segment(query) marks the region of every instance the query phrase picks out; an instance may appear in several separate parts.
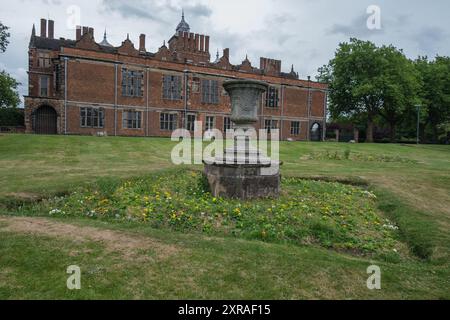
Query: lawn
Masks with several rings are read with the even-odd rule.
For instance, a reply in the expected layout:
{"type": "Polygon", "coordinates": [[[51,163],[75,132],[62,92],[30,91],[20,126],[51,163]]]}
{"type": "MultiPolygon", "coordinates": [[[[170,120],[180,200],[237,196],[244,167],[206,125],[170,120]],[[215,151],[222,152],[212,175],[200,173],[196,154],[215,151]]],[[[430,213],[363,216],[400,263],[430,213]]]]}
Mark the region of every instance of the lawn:
{"type": "MultiPolygon", "coordinates": [[[[244,204],[243,217],[227,220],[225,213],[236,214],[237,203],[202,204],[201,199],[184,193],[179,205],[187,204],[184,213],[197,201],[199,213],[204,212],[207,218],[202,218],[194,212],[190,220],[177,216],[171,221],[171,212],[166,212],[164,206],[154,206],[157,191],[146,200],[161,216],[159,223],[146,223],[145,216],[140,219],[115,219],[115,215],[104,219],[77,214],[75,202],[80,200],[74,192],[103,191],[107,195],[125,184],[132,194],[143,189],[159,188],[178,195],[179,176],[198,172],[202,167],[174,168],[170,160],[170,152],[175,143],[159,138],[113,138],[16,135],[2,135],[0,141],[0,222],[0,298],[82,298],[134,298],[301,299],[383,299],[450,299],[450,273],[450,146],[433,146],[318,143],[281,143],[282,171],[286,193],[281,200],[290,205],[286,208],[280,203],[244,204]],[[380,254],[377,247],[366,247],[358,241],[357,233],[345,233],[346,238],[322,238],[316,227],[306,228],[303,214],[292,220],[296,213],[303,213],[304,205],[314,208],[308,213],[317,218],[330,210],[342,210],[352,217],[355,230],[366,237],[370,235],[384,249],[398,248],[401,254],[380,254]],[[362,207],[375,212],[373,223],[388,220],[399,229],[386,234],[380,229],[365,229],[362,207]],[[66,290],[66,267],[75,264],[82,268],[82,291],[66,290]],[[382,290],[372,291],[366,288],[367,267],[374,263],[382,269],[382,290]],[[297,190],[310,190],[302,196],[308,201],[299,208],[295,200],[297,190]],[[276,211],[286,210],[285,216],[259,215],[258,210],[269,211],[273,206],[276,211]],[[49,214],[50,208],[65,206],[73,215],[49,214]],[[221,223],[212,223],[205,232],[205,220],[217,211],[225,214],[212,216],[221,223]],[[169,177],[163,186],[148,182],[159,175],[169,177]],[[314,207],[314,201],[334,204],[340,208],[314,207]],[[363,199],[364,192],[376,194],[376,199],[363,199]],[[280,221],[289,221],[287,230],[280,221]],[[303,241],[314,236],[318,241],[303,241]],[[347,195],[353,204],[345,204],[347,195]],[[305,234],[299,242],[297,234],[305,234]]],[[[130,201],[130,197],[109,197],[96,198],[95,209],[110,210],[130,201]],[[115,201],[112,205],[105,202],[98,208],[98,201],[115,201]]],[[[142,207],[133,202],[125,207],[123,214],[131,207],[142,207]]],[[[340,221],[338,216],[330,220],[335,224],[340,221]]]]}

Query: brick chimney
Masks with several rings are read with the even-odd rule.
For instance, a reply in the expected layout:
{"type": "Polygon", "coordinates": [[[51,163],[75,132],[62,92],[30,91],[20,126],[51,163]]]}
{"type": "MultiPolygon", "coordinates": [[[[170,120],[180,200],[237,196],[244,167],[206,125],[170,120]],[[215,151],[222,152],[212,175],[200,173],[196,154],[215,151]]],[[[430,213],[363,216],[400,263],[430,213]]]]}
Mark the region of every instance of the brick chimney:
{"type": "Polygon", "coordinates": [[[194,51],[194,33],[189,33],[188,47],[189,51],[194,51]]]}
{"type": "Polygon", "coordinates": [[[88,29],[88,33],[90,34],[93,39],[94,37],[94,28],[89,27],[88,29]]]}
{"type": "Polygon", "coordinates": [[[40,36],[46,38],[47,34],[47,20],[45,19],[41,19],[41,29],[40,36]]]}
{"type": "Polygon", "coordinates": [[[209,44],[210,38],[209,36],[205,36],[205,52],[208,53],[209,53],[209,44]]]}
{"type": "Polygon", "coordinates": [[[263,57],[260,57],[260,68],[261,70],[265,70],[266,68],[267,63],[267,59],[263,57]]]}
{"type": "Polygon", "coordinates": [[[204,37],[205,39],[204,35],[200,35],[200,51],[203,52],[204,52],[204,37]]]}
{"type": "Polygon", "coordinates": [[[227,48],[223,50],[223,55],[229,62],[229,56],[230,50],[231,49],[227,48]]]}
{"type": "Polygon", "coordinates": [[[142,52],[146,52],[146,36],[145,34],[141,34],[139,39],[140,39],[139,51],[142,52]]]}
{"type": "Polygon", "coordinates": [[[200,51],[199,50],[199,34],[195,34],[195,45],[194,52],[200,51]]]}
{"type": "Polygon", "coordinates": [[[83,28],[83,30],[82,34],[83,36],[89,32],[89,28],[87,26],[83,26],[82,30],[83,28]]]}
{"type": "Polygon", "coordinates": [[[48,23],[48,38],[53,39],[54,39],[54,22],[53,20],[49,20],[48,23]]]}
{"type": "Polygon", "coordinates": [[[76,29],[76,41],[79,41],[81,39],[82,33],[82,28],[81,26],[77,26],[76,29]]]}

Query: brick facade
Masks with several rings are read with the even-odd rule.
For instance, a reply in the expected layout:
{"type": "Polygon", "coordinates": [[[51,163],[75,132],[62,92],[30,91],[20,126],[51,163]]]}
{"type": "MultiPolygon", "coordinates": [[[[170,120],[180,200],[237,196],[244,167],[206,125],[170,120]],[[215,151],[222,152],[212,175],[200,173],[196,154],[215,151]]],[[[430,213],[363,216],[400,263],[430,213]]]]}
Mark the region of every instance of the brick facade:
{"type": "Polygon", "coordinates": [[[223,130],[224,119],[230,115],[230,100],[221,84],[228,79],[251,79],[265,81],[276,90],[275,106],[268,106],[264,95],[259,112],[260,118],[257,126],[263,129],[267,120],[272,120],[280,130],[282,139],[309,140],[313,138],[310,129],[317,123],[320,127],[320,141],[324,137],[326,113],[326,85],[308,80],[300,80],[292,67],[291,73],[281,73],[281,61],[261,57],[259,68],[253,67],[247,58],[239,65],[232,65],[229,60],[229,49],[225,49],[222,56],[210,62],[209,36],[190,33],[183,17],[175,35],[154,54],[145,50],[145,35],[140,36],[138,50],[128,37],[119,48],[107,44],[106,35],[100,44],[95,41],[93,29],[85,27],[77,29],[75,40],[54,39],[53,22],[48,24],[52,29],[46,32],[47,22],[42,18],[40,37],[33,28],[29,49],[29,95],[25,97],[25,113],[27,133],[35,132],[36,121],[40,121],[39,111],[42,106],[50,106],[55,109],[57,116],[57,134],[94,135],[102,132],[110,136],[155,136],[170,137],[172,130],[162,130],[161,113],[176,114],[176,128],[186,127],[187,115],[195,115],[197,120],[205,121],[207,117],[213,117],[216,129],[223,130]],[[170,99],[164,94],[172,85],[175,95],[170,99]],[[128,86],[133,94],[124,93],[123,85],[128,86]],[[131,74],[130,78],[124,79],[124,72],[131,74]],[[140,112],[135,120],[131,112],[140,112]],[[298,132],[294,127],[299,124],[298,132]]]}

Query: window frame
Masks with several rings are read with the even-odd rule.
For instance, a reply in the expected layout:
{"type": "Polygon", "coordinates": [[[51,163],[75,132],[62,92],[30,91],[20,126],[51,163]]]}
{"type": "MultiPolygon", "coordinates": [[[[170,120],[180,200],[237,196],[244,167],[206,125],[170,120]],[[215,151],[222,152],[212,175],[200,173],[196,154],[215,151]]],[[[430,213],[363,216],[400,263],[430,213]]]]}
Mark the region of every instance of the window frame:
{"type": "Polygon", "coordinates": [[[266,94],[265,107],[268,108],[275,109],[279,107],[279,88],[278,88],[274,86],[269,86],[268,91],[267,89],[266,94]]]}
{"type": "Polygon", "coordinates": [[[219,104],[220,100],[219,95],[219,82],[218,80],[206,79],[201,79],[201,102],[204,104],[212,104],[216,105],[219,104]]]}
{"type": "Polygon", "coordinates": [[[141,130],[142,128],[142,111],[136,110],[123,110],[122,113],[122,129],[137,130],[141,130]],[[129,116],[132,115],[131,119],[130,120],[129,116]],[[131,122],[131,128],[129,125],[131,122]]]}
{"type": "Polygon", "coordinates": [[[225,134],[228,131],[226,130],[231,130],[233,126],[233,124],[231,120],[231,117],[227,116],[226,115],[223,119],[223,130],[225,134]]]}
{"type": "Polygon", "coordinates": [[[80,107],[80,127],[83,128],[98,128],[96,129],[104,128],[105,122],[105,111],[103,108],[89,107],[80,107]]]}
{"type": "Polygon", "coordinates": [[[143,71],[127,69],[128,68],[122,68],[122,96],[127,97],[138,98],[142,98],[144,95],[144,73],[143,71]]]}
{"type": "Polygon", "coordinates": [[[191,131],[191,132],[195,131],[195,123],[197,120],[197,115],[195,114],[187,114],[186,117],[186,130],[191,131]],[[191,118],[193,117],[193,122],[191,118]]]}
{"type": "Polygon", "coordinates": [[[50,53],[48,52],[38,52],[38,68],[50,68],[51,66],[51,60],[50,53]]]}
{"type": "Polygon", "coordinates": [[[291,135],[294,136],[299,136],[301,131],[301,126],[300,121],[291,121],[291,135]]]}
{"type": "Polygon", "coordinates": [[[48,75],[40,75],[39,78],[39,96],[42,97],[49,97],[50,95],[50,76],[48,75]],[[41,81],[45,78],[46,80],[46,92],[44,95],[42,91],[43,89],[43,85],[42,87],[43,81],[41,81]]]}
{"type": "Polygon", "coordinates": [[[273,129],[279,129],[279,121],[275,119],[265,119],[264,122],[264,127],[268,134],[271,134],[273,129]],[[269,126],[268,124],[269,122],[269,126]],[[274,125],[275,123],[275,127],[274,125]]]}
{"type": "Polygon", "coordinates": [[[160,115],[160,130],[163,131],[173,131],[177,129],[177,122],[178,114],[174,113],[166,112],[161,112],[160,115]]]}
{"type": "Polygon", "coordinates": [[[175,101],[182,100],[182,77],[178,75],[163,75],[162,88],[162,98],[165,100],[175,101]]]}
{"type": "Polygon", "coordinates": [[[214,130],[216,127],[216,117],[214,116],[206,116],[205,119],[205,131],[207,131],[214,130]],[[211,121],[208,121],[212,119],[212,123],[209,122],[211,121]],[[211,128],[210,126],[211,124],[211,128]]]}

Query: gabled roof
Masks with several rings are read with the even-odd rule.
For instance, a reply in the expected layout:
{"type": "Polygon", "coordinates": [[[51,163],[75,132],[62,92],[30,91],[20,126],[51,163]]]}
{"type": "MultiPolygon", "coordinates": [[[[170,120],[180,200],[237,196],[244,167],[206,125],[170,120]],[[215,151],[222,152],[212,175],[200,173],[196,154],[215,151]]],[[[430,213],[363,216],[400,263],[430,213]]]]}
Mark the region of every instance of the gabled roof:
{"type": "Polygon", "coordinates": [[[76,41],[65,39],[53,39],[36,36],[32,36],[30,43],[30,48],[34,48],[50,50],[59,50],[61,46],[68,47],[75,47],[76,41]]]}
{"type": "MultiPolygon", "coordinates": [[[[32,36],[30,42],[30,48],[34,48],[54,51],[58,50],[62,47],[75,48],[77,41],[73,40],[65,39],[62,38],[58,39],[53,39],[36,36],[32,36]]],[[[99,46],[102,51],[109,53],[116,53],[117,49],[112,46],[106,46],[101,43],[100,42],[99,46]]]]}

